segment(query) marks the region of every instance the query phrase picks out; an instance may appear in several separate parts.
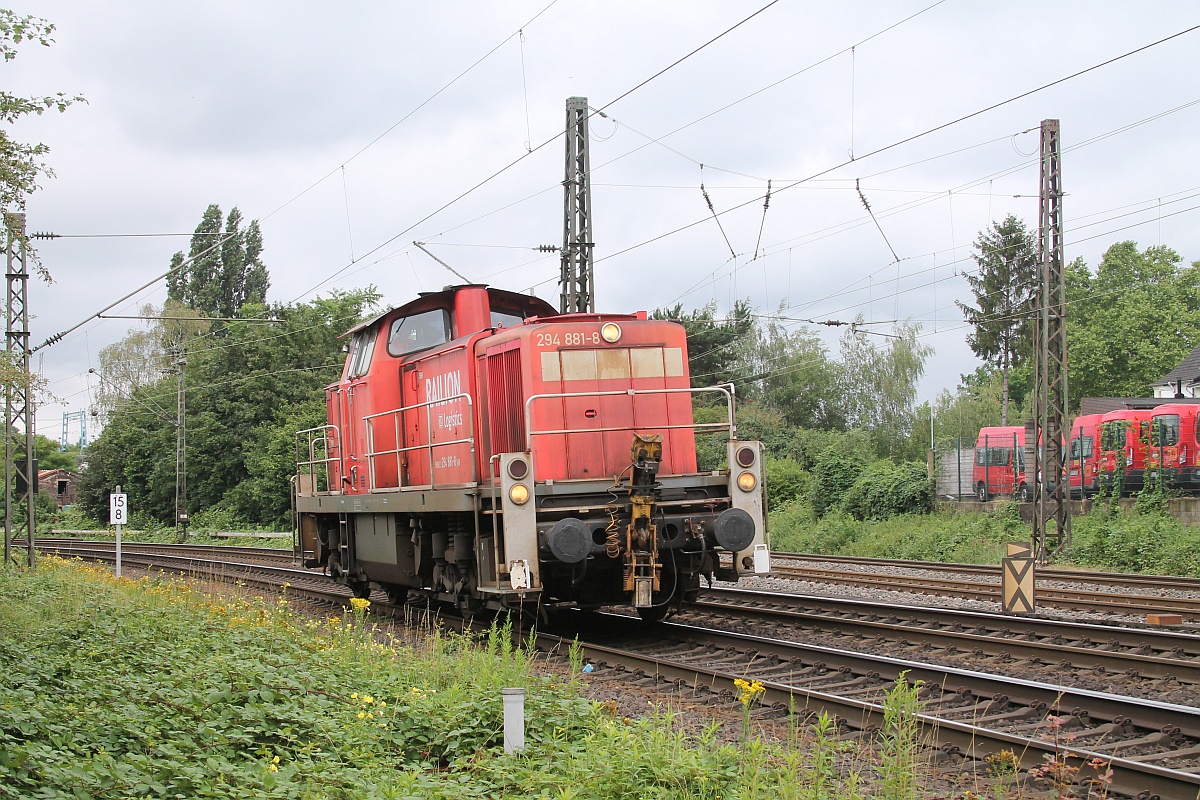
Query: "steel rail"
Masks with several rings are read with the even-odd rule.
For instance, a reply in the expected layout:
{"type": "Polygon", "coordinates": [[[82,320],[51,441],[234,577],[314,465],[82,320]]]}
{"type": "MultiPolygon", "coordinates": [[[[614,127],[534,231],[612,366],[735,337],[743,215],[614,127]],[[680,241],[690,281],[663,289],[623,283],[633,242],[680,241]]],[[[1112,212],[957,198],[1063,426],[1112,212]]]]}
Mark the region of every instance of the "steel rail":
{"type": "MultiPolygon", "coordinates": [[[[774,562],[771,569],[775,577],[812,582],[856,586],[903,592],[956,597],[999,603],[1001,599],[1001,586],[999,582],[973,582],[945,578],[912,576],[804,567],[789,568],[774,562]]],[[[1200,597],[1190,598],[1057,588],[1038,583],[1035,590],[1037,602],[1044,605],[1107,613],[1118,610],[1133,614],[1173,612],[1182,614],[1186,619],[1200,620],[1200,597]]]]}
{"type": "Polygon", "coordinates": [[[766,622],[779,621],[807,629],[819,627],[847,635],[857,634],[892,639],[910,638],[947,649],[959,647],[991,656],[1010,656],[1027,659],[1069,660],[1073,666],[1165,679],[1173,678],[1183,683],[1200,684],[1200,636],[1172,631],[1122,627],[1020,617],[958,609],[939,609],[862,600],[725,588],[708,589],[684,611],[685,617],[709,613],[744,624],[744,620],[758,618],[766,622]]]}
{"type": "MultiPolygon", "coordinates": [[[[978,574],[999,579],[1002,570],[998,565],[924,561],[833,555],[773,552],[772,559],[787,567],[789,561],[803,563],[821,562],[883,568],[894,567],[943,573],[978,574]]],[[[1169,576],[1039,567],[1037,571],[1038,580],[1089,583],[1094,583],[1112,587],[1135,588],[1162,588],[1200,592],[1200,578],[1184,576],[1169,576]]]]}

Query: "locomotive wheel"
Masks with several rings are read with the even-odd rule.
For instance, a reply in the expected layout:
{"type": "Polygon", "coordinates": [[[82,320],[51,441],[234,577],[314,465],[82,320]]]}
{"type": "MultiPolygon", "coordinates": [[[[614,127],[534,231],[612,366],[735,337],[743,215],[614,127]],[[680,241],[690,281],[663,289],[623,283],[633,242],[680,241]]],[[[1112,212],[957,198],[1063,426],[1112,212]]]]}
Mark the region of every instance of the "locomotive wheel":
{"type": "Polygon", "coordinates": [[[981,502],[987,502],[990,498],[986,486],[982,481],[976,485],[976,497],[981,502]]]}
{"type": "Polygon", "coordinates": [[[670,610],[670,604],[664,603],[665,604],[644,608],[637,608],[636,610],[640,618],[644,621],[650,623],[654,623],[662,621],[668,614],[670,610]]]}
{"type": "Polygon", "coordinates": [[[386,588],[387,597],[390,604],[398,606],[406,604],[409,594],[408,589],[404,587],[391,586],[386,588]]]}
{"type": "Polygon", "coordinates": [[[1031,498],[1031,494],[1027,484],[1022,483],[1019,487],[1017,495],[1020,502],[1029,502],[1031,498]]]}
{"type": "Polygon", "coordinates": [[[347,584],[354,598],[369,599],[371,592],[370,584],[366,581],[351,581],[347,584]]]}

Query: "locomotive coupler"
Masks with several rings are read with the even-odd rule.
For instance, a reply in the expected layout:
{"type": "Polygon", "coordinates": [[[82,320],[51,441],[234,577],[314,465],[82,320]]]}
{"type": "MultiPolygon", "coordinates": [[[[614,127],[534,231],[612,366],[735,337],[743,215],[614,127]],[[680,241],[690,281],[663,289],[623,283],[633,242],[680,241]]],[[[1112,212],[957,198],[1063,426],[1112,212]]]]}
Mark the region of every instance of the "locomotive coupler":
{"type": "Polygon", "coordinates": [[[631,511],[626,537],[624,580],[624,590],[633,592],[633,606],[639,608],[652,607],[653,593],[661,589],[661,565],[658,560],[657,528],[653,521],[654,509],[660,489],[656,477],[662,458],[662,435],[643,435],[634,433],[631,451],[632,466],[630,495],[631,511]]]}

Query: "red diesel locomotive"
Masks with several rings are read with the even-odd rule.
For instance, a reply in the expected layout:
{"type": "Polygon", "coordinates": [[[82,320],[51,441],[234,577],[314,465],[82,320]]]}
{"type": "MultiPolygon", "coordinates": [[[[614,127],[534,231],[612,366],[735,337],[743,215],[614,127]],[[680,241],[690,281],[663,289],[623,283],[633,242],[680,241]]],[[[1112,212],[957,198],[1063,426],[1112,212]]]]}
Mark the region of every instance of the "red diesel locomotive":
{"type": "Polygon", "coordinates": [[[559,314],[540,298],[466,284],[427,294],[349,330],[348,354],[341,379],[327,388],[327,424],[297,434],[297,474],[293,484],[297,552],[308,566],[321,566],[361,597],[377,586],[397,602],[413,591],[466,608],[632,605],[644,619],[659,619],[697,596],[703,575],[709,582],[769,571],[763,492],[762,444],[736,439],[732,386],[690,387],[685,330],[677,324],[637,314],[559,314]],[[729,468],[702,472],[697,468],[696,435],[724,435],[729,468]],[[724,404],[724,421],[698,425],[692,415],[696,396],[724,404]]]}

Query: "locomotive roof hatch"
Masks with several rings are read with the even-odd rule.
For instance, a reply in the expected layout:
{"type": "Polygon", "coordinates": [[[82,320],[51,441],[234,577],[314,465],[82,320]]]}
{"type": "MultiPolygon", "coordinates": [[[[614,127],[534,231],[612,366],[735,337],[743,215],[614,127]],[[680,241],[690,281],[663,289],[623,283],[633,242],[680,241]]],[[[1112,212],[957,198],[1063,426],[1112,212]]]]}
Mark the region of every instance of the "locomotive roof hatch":
{"type": "Polygon", "coordinates": [[[537,297],[487,286],[483,284],[464,284],[444,287],[440,292],[421,292],[418,298],[403,305],[389,309],[356,325],[342,334],[340,338],[345,338],[374,325],[390,315],[399,312],[403,315],[437,308],[456,309],[455,297],[460,291],[468,289],[486,290],[488,305],[492,308],[518,312],[525,318],[541,318],[558,316],[559,312],[547,302],[537,297]]]}

